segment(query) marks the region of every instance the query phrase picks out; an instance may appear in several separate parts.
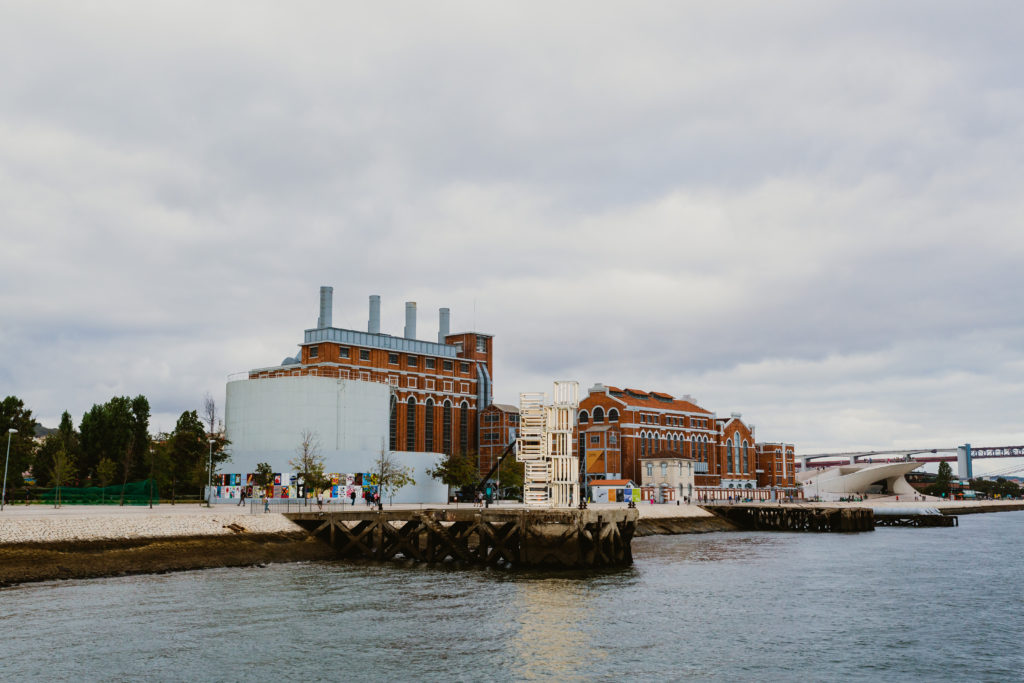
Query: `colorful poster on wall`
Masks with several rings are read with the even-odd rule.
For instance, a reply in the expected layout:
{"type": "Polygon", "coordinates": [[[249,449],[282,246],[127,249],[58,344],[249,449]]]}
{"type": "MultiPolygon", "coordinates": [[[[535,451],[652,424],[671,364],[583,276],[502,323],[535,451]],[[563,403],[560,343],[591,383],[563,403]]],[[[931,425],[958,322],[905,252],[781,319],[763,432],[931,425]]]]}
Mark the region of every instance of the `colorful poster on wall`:
{"type": "Polygon", "coordinates": [[[254,473],[247,473],[246,476],[246,485],[249,486],[253,486],[255,483],[255,477],[254,473]]]}
{"type": "Polygon", "coordinates": [[[274,482],[273,482],[275,486],[281,486],[282,476],[280,473],[276,473],[272,476],[274,476],[274,482]]]}
{"type": "Polygon", "coordinates": [[[632,493],[631,500],[634,502],[641,502],[641,490],[638,488],[633,488],[632,493]]]}
{"type": "Polygon", "coordinates": [[[336,486],[340,483],[341,477],[340,473],[330,473],[331,486],[336,486]]]}

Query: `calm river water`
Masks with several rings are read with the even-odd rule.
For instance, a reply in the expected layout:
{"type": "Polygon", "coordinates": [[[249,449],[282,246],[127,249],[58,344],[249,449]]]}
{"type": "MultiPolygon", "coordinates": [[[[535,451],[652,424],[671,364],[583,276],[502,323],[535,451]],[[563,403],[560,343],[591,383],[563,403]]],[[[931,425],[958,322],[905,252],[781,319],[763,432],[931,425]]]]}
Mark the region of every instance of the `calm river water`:
{"type": "Polygon", "coordinates": [[[0,680],[367,680],[800,680],[1021,680],[1024,676],[1024,545],[1024,512],[961,516],[959,529],[884,529],[861,534],[724,533],[635,539],[632,568],[589,575],[544,575],[486,570],[464,571],[322,563],[202,571],[164,575],[24,585],[0,590],[0,680]]]}

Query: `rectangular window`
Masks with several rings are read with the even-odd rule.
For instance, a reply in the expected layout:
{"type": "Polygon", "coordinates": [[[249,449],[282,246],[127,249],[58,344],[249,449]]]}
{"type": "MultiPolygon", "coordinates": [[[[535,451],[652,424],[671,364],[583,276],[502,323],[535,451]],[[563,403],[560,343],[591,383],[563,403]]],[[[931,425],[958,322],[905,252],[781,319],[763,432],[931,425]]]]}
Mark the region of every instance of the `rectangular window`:
{"type": "Polygon", "coordinates": [[[453,382],[449,381],[445,381],[443,384],[443,390],[446,392],[452,392],[453,390],[453,382]]]}
{"type": "Polygon", "coordinates": [[[425,381],[425,388],[428,390],[434,390],[435,388],[435,380],[431,378],[426,378],[425,381]]]}
{"type": "Polygon", "coordinates": [[[443,361],[443,370],[446,371],[452,371],[453,367],[453,362],[448,360],[444,360],[446,361],[443,361]]]}
{"type": "Polygon", "coordinates": [[[360,349],[359,356],[361,361],[370,361],[370,351],[367,349],[360,349]]]}
{"type": "Polygon", "coordinates": [[[415,356],[408,356],[407,359],[407,366],[413,368],[417,367],[417,357],[415,356]]]}
{"type": "Polygon", "coordinates": [[[363,381],[369,381],[370,379],[370,373],[367,371],[364,371],[360,372],[360,379],[363,381]]]}
{"type": "Polygon", "coordinates": [[[463,382],[461,383],[460,384],[460,392],[466,394],[464,393],[469,393],[469,387],[468,383],[464,382],[463,382]]]}
{"type": "Polygon", "coordinates": [[[388,383],[393,386],[398,387],[399,385],[399,380],[398,376],[394,375],[389,375],[388,379],[388,383]]]}
{"type": "Polygon", "coordinates": [[[406,379],[406,383],[407,387],[413,388],[417,387],[417,378],[415,377],[407,377],[406,379]]]}
{"type": "Polygon", "coordinates": [[[350,356],[348,347],[339,347],[339,357],[347,360],[350,356]]]}
{"type": "Polygon", "coordinates": [[[388,363],[391,365],[398,365],[399,361],[398,353],[388,353],[388,363]]]}
{"type": "Polygon", "coordinates": [[[476,341],[476,351],[482,353],[486,353],[487,349],[487,338],[478,337],[476,341]]]}
{"type": "Polygon", "coordinates": [[[429,370],[434,370],[436,367],[436,360],[432,358],[425,358],[425,368],[429,370]]]}
{"type": "Polygon", "coordinates": [[[461,362],[463,363],[460,363],[460,373],[465,374],[469,374],[470,370],[470,364],[465,362],[461,362]]]}
{"type": "Polygon", "coordinates": [[[593,444],[599,444],[600,442],[600,435],[595,434],[590,436],[590,443],[593,444]]]}
{"type": "Polygon", "coordinates": [[[317,358],[318,356],[318,347],[317,345],[313,345],[309,347],[309,357],[312,358],[317,358]]]}

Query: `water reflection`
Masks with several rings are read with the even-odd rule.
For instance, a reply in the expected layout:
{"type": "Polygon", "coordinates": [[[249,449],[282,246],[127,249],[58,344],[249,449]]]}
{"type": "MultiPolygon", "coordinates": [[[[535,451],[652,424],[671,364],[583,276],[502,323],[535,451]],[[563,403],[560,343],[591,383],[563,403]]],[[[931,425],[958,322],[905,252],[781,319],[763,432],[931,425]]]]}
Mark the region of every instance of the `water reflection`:
{"type": "Polygon", "coordinates": [[[633,547],[635,561],[676,562],[724,562],[747,563],[755,562],[778,551],[780,545],[785,545],[785,534],[752,534],[731,533],[672,537],[671,542],[665,542],[662,536],[644,537],[634,540],[633,547]]]}
{"type": "Polygon", "coordinates": [[[560,680],[579,680],[579,671],[597,666],[608,654],[594,647],[593,641],[587,637],[587,626],[600,616],[595,609],[588,585],[583,581],[571,578],[551,578],[540,580],[524,581],[518,584],[514,602],[518,609],[518,630],[511,644],[512,658],[518,666],[513,678],[529,680],[556,678],[560,680]]]}

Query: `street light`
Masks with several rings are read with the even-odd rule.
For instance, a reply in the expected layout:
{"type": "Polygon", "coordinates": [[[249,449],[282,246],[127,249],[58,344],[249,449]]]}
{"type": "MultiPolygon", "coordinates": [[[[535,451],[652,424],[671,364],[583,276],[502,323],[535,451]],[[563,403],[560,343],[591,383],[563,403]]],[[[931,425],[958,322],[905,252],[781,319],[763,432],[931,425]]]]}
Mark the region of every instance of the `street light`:
{"type": "Polygon", "coordinates": [[[6,484],[11,438],[11,436],[18,431],[13,428],[9,428],[8,433],[8,441],[6,453],[2,492],[0,495],[0,510],[2,512],[6,498],[6,484]]]}
{"type": "Polygon", "coordinates": [[[208,508],[212,507],[212,447],[215,441],[214,439],[208,439],[209,447],[209,461],[208,484],[208,508]]]}

